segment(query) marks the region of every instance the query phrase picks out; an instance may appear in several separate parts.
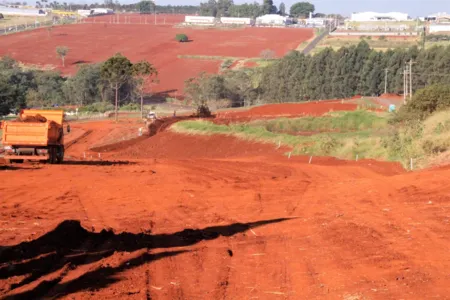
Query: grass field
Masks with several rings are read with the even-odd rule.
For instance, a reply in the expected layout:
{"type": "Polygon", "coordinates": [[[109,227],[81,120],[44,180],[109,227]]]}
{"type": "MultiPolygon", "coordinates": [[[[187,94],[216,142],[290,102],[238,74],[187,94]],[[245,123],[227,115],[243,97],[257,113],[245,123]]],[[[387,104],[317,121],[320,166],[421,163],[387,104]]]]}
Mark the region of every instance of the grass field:
{"type": "Polygon", "coordinates": [[[403,126],[389,124],[390,115],[385,113],[376,113],[363,110],[358,110],[353,112],[346,112],[332,113],[323,117],[310,117],[290,119],[284,118],[269,120],[261,120],[248,123],[239,123],[227,125],[220,125],[205,121],[183,121],[172,126],[172,130],[183,133],[204,135],[221,134],[231,135],[243,139],[291,147],[293,155],[333,156],[344,159],[367,158],[391,161],[400,161],[406,168],[413,157],[416,167],[425,167],[430,165],[442,155],[447,155],[450,151],[450,111],[440,112],[430,117],[422,123],[414,123],[403,126]]]}
{"type": "Polygon", "coordinates": [[[48,21],[52,19],[50,16],[40,17],[36,17],[16,16],[4,16],[4,19],[0,19],[0,27],[7,26],[11,26],[23,24],[31,24],[35,23],[35,21],[41,22],[48,21]]]}
{"type": "MultiPolygon", "coordinates": [[[[370,46],[376,50],[384,51],[388,49],[399,48],[408,48],[420,44],[420,38],[418,37],[397,38],[393,39],[391,38],[381,39],[378,37],[365,37],[364,39],[370,46]]],[[[332,37],[328,36],[328,37],[322,40],[313,51],[313,53],[317,53],[328,47],[330,47],[336,50],[342,47],[346,47],[358,44],[363,39],[358,37],[332,37]]]]}

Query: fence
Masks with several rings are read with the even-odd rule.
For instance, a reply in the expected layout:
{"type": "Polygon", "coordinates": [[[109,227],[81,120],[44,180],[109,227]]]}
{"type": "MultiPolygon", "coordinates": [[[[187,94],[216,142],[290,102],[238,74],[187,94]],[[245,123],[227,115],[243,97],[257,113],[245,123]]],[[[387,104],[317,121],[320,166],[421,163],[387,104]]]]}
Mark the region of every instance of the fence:
{"type": "Polygon", "coordinates": [[[4,35],[30,30],[57,25],[76,23],[79,20],[75,19],[73,19],[65,18],[67,19],[51,20],[41,22],[37,21],[23,24],[9,25],[5,25],[1,27],[0,28],[0,35],[4,35]]]}

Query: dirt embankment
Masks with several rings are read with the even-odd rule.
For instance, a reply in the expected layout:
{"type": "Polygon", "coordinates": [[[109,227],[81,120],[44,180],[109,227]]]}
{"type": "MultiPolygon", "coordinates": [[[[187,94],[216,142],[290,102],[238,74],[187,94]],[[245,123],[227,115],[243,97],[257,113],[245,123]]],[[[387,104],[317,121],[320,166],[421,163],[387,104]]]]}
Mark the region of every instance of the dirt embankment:
{"type": "Polygon", "coordinates": [[[449,284],[448,269],[450,186],[447,179],[450,175],[450,166],[408,174],[397,164],[363,160],[358,162],[315,157],[311,163],[304,157],[285,157],[282,150],[271,145],[251,143],[230,137],[179,135],[167,130],[132,145],[115,149],[108,159],[80,159],[78,155],[118,128],[135,124],[105,122],[73,124],[74,130],[92,131],[68,148],[69,160],[63,165],[19,165],[4,172],[0,184],[0,299],[38,299],[49,298],[72,299],[306,299],[404,299],[447,298],[449,284]]]}

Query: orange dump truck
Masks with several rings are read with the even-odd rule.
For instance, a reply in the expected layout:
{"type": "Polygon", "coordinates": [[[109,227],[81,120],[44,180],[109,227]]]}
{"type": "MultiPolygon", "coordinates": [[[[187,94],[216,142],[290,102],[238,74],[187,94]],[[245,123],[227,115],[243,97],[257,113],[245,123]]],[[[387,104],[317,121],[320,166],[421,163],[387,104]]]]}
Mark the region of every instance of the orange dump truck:
{"type": "Polygon", "coordinates": [[[62,163],[64,155],[64,139],[63,128],[64,112],[61,110],[22,110],[17,120],[4,122],[3,127],[3,133],[4,159],[8,162],[22,162],[25,160],[46,161],[50,163],[62,163]]]}

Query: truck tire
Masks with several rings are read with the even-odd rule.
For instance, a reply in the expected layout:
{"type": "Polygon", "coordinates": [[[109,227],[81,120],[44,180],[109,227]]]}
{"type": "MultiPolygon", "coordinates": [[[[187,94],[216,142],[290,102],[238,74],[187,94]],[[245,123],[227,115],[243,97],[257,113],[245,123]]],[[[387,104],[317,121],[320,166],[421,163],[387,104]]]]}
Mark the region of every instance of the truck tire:
{"type": "Polygon", "coordinates": [[[57,161],[56,154],[57,150],[56,152],[56,147],[52,147],[54,146],[50,147],[48,151],[49,157],[48,162],[51,164],[55,164],[57,161]]]}
{"type": "Polygon", "coordinates": [[[58,164],[62,164],[63,163],[65,148],[64,150],[64,146],[59,146],[56,151],[56,160],[58,164]]]}

